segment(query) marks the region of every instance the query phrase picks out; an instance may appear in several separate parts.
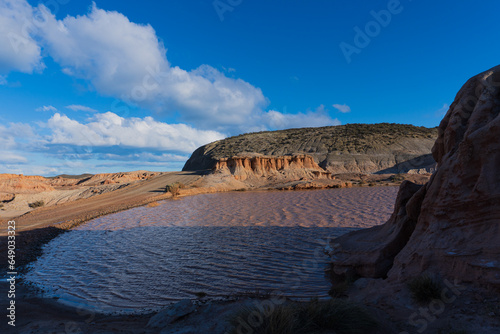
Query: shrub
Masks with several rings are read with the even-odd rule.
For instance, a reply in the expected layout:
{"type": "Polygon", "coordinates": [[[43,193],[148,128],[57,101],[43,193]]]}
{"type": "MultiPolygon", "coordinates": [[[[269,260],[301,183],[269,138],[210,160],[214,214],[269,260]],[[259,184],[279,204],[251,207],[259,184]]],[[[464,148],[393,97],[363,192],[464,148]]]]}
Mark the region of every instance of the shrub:
{"type": "Polygon", "coordinates": [[[180,189],[183,188],[183,184],[179,183],[172,183],[174,184],[167,185],[165,189],[165,192],[170,192],[174,198],[175,198],[180,195],[180,189]]]}
{"type": "Polygon", "coordinates": [[[147,205],[147,207],[156,207],[160,205],[159,203],[155,201],[156,202],[152,202],[147,205]]]}
{"type": "Polygon", "coordinates": [[[264,314],[257,308],[247,308],[236,314],[231,323],[234,327],[231,333],[238,333],[238,327],[249,326],[250,323],[257,324],[261,324],[253,328],[253,333],[266,334],[280,334],[311,333],[328,330],[332,330],[339,334],[359,334],[372,332],[377,323],[361,308],[346,301],[333,299],[325,301],[312,300],[306,303],[292,303],[276,306],[270,314],[264,314]],[[256,315],[261,315],[258,320],[256,315]]]}
{"type": "Polygon", "coordinates": [[[441,292],[442,288],[441,285],[432,278],[426,275],[425,275],[414,278],[407,285],[411,293],[412,297],[416,302],[421,303],[426,303],[431,301],[434,299],[441,299],[441,292]]]}
{"type": "Polygon", "coordinates": [[[33,208],[43,207],[45,205],[44,201],[40,200],[41,201],[36,201],[32,203],[28,203],[29,207],[35,209],[33,208]]]}
{"type": "Polygon", "coordinates": [[[404,175],[400,174],[396,174],[392,176],[391,175],[390,180],[393,182],[401,182],[405,180],[405,179],[404,175]]]}

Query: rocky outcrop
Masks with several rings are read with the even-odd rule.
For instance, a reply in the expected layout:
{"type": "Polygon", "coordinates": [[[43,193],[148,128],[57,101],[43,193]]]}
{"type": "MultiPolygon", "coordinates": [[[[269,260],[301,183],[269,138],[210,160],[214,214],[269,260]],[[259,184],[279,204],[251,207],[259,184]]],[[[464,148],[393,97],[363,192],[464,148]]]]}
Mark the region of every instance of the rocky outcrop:
{"type": "Polygon", "coordinates": [[[335,240],[332,258],[334,271],[341,274],[350,270],[359,275],[367,277],[388,277],[388,281],[401,282],[425,272],[491,287],[500,287],[500,175],[498,171],[500,162],[500,66],[471,78],[461,89],[439,127],[439,134],[432,151],[439,167],[426,185],[419,189],[411,184],[402,184],[393,216],[385,225],[367,230],[353,232],[335,240]]]}
{"type": "Polygon", "coordinates": [[[29,176],[13,174],[0,174],[0,192],[4,193],[19,194],[38,193],[48,191],[54,191],[55,189],[49,184],[48,180],[43,177],[39,176],[29,176]]]}
{"type": "Polygon", "coordinates": [[[431,148],[437,136],[437,129],[431,129],[406,125],[381,123],[383,124],[351,124],[340,126],[313,128],[294,129],[246,134],[221,140],[198,148],[186,163],[183,170],[187,171],[202,170],[212,170],[220,159],[258,154],[266,156],[283,156],[299,154],[306,154],[313,157],[314,161],[320,166],[331,173],[405,173],[411,170],[418,172],[432,172],[435,166],[435,162],[431,154],[431,148]]]}
{"type": "Polygon", "coordinates": [[[402,249],[407,243],[415,228],[417,222],[419,205],[417,198],[421,198],[423,193],[425,193],[425,187],[406,181],[405,181],[401,184],[396,201],[394,212],[386,224],[367,229],[357,231],[341,236],[335,240],[330,251],[334,265],[333,270],[334,275],[342,277],[353,277],[357,276],[375,278],[380,278],[385,277],[393,264],[394,258],[402,249]],[[420,191],[420,196],[413,196],[420,191]]]}
{"type": "Polygon", "coordinates": [[[214,172],[219,173],[231,173],[237,180],[244,181],[250,178],[261,177],[268,177],[293,174],[296,178],[305,177],[312,179],[332,179],[331,173],[327,172],[318,165],[310,155],[295,155],[291,156],[279,156],[275,157],[269,156],[237,156],[229,158],[222,158],[217,161],[214,168],[214,172]]]}
{"type": "Polygon", "coordinates": [[[101,185],[118,184],[123,184],[141,180],[145,180],[160,174],[159,172],[135,171],[136,172],[114,173],[98,174],[85,177],[80,179],[76,178],[69,178],[61,177],[47,178],[40,176],[29,176],[13,174],[0,174],[0,193],[15,194],[34,194],[49,191],[53,191],[56,189],[62,189],[66,187],[93,187],[101,185]]]}
{"type": "Polygon", "coordinates": [[[146,180],[152,177],[162,174],[158,172],[138,171],[133,172],[113,173],[96,174],[91,176],[87,178],[81,179],[77,184],[80,186],[92,186],[114,184],[119,184],[128,183],[141,180],[146,180]]]}
{"type": "Polygon", "coordinates": [[[15,198],[15,194],[1,193],[0,194],[0,202],[3,203],[7,203],[12,202],[15,198]]]}

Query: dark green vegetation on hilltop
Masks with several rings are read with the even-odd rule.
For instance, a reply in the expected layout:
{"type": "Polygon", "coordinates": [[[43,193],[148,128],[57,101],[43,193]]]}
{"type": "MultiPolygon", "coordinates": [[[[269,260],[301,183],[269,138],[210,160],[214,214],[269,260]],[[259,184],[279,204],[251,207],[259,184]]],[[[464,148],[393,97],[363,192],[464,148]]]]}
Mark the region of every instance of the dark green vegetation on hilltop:
{"type": "Polygon", "coordinates": [[[310,154],[323,167],[335,173],[348,172],[377,172],[387,169],[395,169],[387,172],[405,172],[409,169],[420,168],[425,168],[433,163],[430,151],[437,136],[437,128],[416,127],[412,125],[382,123],[378,124],[353,124],[315,128],[304,128],[262,132],[245,134],[214,142],[198,148],[187,162],[182,170],[200,170],[213,168],[215,161],[219,159],[238,155],[255,154],[278,156],[300,153],[310,154]],[[412,164],[403,168],[398,168],[398,164],[418,158],[417,164],[412,164]]]}

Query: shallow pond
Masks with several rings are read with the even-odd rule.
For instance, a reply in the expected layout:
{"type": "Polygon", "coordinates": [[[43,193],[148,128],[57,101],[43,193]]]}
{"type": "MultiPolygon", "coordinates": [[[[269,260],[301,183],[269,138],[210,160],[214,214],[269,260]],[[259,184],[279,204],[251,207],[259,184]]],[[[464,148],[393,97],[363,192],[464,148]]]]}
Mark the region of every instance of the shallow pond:
{"type": "Polygon", "coordinates": [[[27,280],[36,284],[46,290],[46,296],[58,296],[62,301],[109,312],[120,310],[136,311],[140,309],[159,307],[173,301],[186,298],[196,298],[196,293],[204,292],[210,297],[219,297],[240,293],[277,291],[293,298],[325,297],[331,285],[327,274],[328,258],[322,251],[328,240],[355,229],[370,227],[385,222],[392,212],[398,187],[371,187],[306,191],[268,192],[244,192],[208,194],[161,202],[158,207],[141,207],[95,219],[51,241],[44,249],[44,253],[26,276],[27,280]]]}

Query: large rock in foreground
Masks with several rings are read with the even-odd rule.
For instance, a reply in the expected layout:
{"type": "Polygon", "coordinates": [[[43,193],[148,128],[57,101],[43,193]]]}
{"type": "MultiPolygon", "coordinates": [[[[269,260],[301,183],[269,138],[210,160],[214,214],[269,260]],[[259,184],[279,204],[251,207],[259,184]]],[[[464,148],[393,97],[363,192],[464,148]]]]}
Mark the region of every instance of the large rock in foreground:
{"type": "MultiPolygon", "coordinates": [[[[500,175],[498,171],[500,164],[500,65],[472,78],[463,86],[440,125],[438,138],[433,148],[433,155],[438,164],[438,169],[425,187],[416,192],[406,203],[399,203],[391,220],[381,227],[352,233],[337,239],[333,257],[334,272],[343,273],[348,268],[365,277],[387,277],[391,281],[404,281],[424,272],[428,272],[468,282],[478,283],[482,285],[500,287],[500,175]],[[409,231],[413,220],[417,223],[409,235],[397,231],[409,231]]],[[[408,190],[403,185],[399,196],[400,200],[408,190]]]]}

